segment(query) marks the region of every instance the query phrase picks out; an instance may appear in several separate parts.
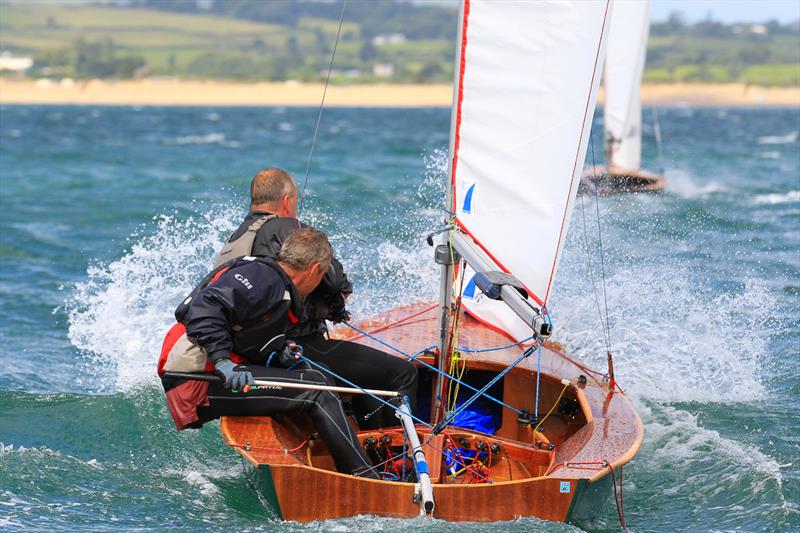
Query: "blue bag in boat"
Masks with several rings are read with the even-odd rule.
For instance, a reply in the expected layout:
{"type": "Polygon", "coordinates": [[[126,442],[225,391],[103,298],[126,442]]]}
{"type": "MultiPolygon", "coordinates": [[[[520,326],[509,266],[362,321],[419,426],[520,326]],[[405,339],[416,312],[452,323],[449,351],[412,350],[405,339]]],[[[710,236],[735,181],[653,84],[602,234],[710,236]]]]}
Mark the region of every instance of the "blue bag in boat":
{"type": "Polygon", "coordinates": [[[480,406],[472,406],[457,415],[452,425],[458,427],[480,432],[491,435],[495,433],[497,426],[496,420],[494,416],[480,406]]]}

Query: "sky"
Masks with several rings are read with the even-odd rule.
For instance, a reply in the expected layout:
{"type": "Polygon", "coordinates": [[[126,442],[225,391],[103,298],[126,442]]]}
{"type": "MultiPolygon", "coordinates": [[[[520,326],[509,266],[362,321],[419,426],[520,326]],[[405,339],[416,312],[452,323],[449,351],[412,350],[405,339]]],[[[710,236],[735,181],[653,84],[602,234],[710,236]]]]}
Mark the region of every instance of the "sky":
{"type": "Polygon", "coordinates": [[[782,23],[794,22],[800,18],[800,0],[651,0],[651,21],[665,21],[672,11],[682,11],[687,21],[691,23],[703,20],[710,14],[712,19],[723,23],[744,22],[764,22],[771,19],[776,19],[782,23]]]}
{"type": "MultiPolygon", "coordinates": [[[[651,20],[659,22],[666,20],[673,11],[682,11],[688,23],[692,23],[704,20],[710,13],[713,20],[725,23],[742,22],[765,22],[771,19],[775,19],[784,24],[794,22],[800,19],[800,0],[651,0],[651,20]]],[[[410,0],[421,5],[433,3],[453,6],[457,4],[457,0],[410,0]]],[[[639,0],[616,0],[620,1],[641,1],[639,0]]]]}

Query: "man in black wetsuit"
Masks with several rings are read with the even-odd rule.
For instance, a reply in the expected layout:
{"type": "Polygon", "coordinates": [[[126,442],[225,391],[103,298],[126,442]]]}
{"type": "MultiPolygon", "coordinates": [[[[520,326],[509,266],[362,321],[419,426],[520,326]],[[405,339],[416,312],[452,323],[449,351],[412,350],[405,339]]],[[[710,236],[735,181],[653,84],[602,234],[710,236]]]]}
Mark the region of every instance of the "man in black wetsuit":
{"type": "MultiPolygon", "coordinates": [[[[352,293],[352,287],[340,262],[334,256],[330,268],[320,284],[307,299],[305,319],[291,328],[287,335],[303,348],[305,356],[361,387],[398,391],[408,397],[413,406],[416,398],[417,374],[416,368],[412,363],[379,350],[352,342],[327,338],[326,320],[336,323],[349,321],[350,314],[345,307],[346,298],[352,293]]],[[[295,183],[289,174],[279,168],[266,168],[257,173],[251,183],[251,199],[250,212],[235,232],[231,235],[216,261],[215,266],[233,257],[248,255],[274,258],[289,235],[298,228],[307,226],[296,219],[297,191],[295,183]]],[[[392,409],[367,396],[359,396],[352,400],[360,428],[367,429],[395,426],[399,423],[392,409]]]]}
{"type": "Polygon", "coordinates": [[[340,472],[375,477],[368,469],[371,465],[343,410],[339,397],[335,392],[276,387],[256,388],[245,393],[255,379],[330,386],[335,383],[323,373],[299,359],[297,346],[287,341],[285,332],[303,313],[304,299],[320,282],[332,260],[332,250],[325,234],[311,227],[293,232],[286,240],[275,259],[248,257],[232,261],[208,275],[176,310],[177,324],[167,333],[158,367],[170,411],[178,428],[197,427],[222,416],[272,416],[280,414],[309,414],[340,472]],[[221,384],[175,378],[169,372],[198,372],[214,372],[222,378],[221,384]]]}

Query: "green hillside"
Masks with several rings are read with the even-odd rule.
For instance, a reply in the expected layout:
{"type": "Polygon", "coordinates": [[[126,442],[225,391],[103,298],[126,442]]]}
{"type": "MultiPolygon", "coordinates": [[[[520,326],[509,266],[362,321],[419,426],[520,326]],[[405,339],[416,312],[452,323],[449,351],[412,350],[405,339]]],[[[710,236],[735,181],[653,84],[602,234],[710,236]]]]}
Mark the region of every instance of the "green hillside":
{"type": "MultiPolygon", "coordinates": [[[[123,6],[0,1],[0,50],[34,58],[34,66],[26,74],[31,77],[120,78],[139,76],[169,76],[242,80],[320,80],[327,69],[342,5],[336,2],[255,2],[244,0],[193,2],[178,0],[135,0],[123,6]]],[[[451,80],[457,14],[451,5],[351,0],[346,13],[336,57],[333,81],[341,83],[401,82],[446,83],[451,80]]],[[[687,26],[677,14],[664,23],[652,25],[645,80],[653,82],[744,82],[761,85],[800,86],[800,26],[776,24],[727,26],[709,21],[687,26]]]]}

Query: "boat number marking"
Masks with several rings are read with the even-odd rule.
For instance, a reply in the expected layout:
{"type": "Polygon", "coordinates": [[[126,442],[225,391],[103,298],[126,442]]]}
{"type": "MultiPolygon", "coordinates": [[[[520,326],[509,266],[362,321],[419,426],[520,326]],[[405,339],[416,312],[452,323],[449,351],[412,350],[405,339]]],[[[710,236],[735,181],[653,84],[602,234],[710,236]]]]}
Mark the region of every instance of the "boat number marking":
{"type": "Polygon", "coordinates": [[[569,493],[570,491],[570,482],[568,481],[563,481],[561,482],[560,483],[560,493],[569,493]]]}

